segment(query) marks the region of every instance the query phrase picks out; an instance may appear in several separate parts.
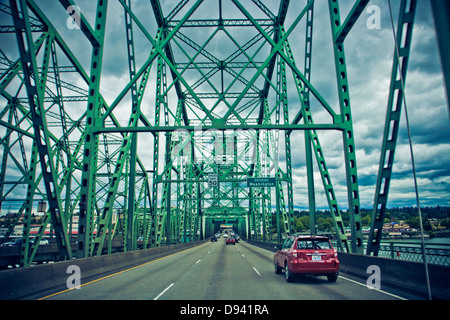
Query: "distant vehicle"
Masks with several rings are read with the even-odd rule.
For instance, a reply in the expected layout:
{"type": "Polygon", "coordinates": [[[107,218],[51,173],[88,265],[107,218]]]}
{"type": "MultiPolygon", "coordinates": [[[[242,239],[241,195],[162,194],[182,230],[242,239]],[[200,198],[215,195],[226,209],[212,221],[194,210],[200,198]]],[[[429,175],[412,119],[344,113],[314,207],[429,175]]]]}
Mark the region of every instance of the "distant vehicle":
{"type": "Polygon", "coordinates": [[[216,236],[214,236],[211,238],[211,242],[217,242],[217,240],[216,236]]]}
{"type": "Polygon", "coordinates": [[[46,239],[41,239],[39,243],[39,245],[48,245],[49,243],[50,242],[46,239]]]}
{"type": "Polygon", "coordinates": [[[1,247],[8,247],[17,246],[21,245],[22,241],[21,237],[20,239],[18,239],[6,242],[2,244],[1,243],[1,247]]]}
{"type": "Polygon", "coordinates": [[[228,238],[228,234],[225,233],[223,236],[223,238],[228,238]]]}
{"type": "MultiPolygon", "coordinates": [[[[0,246],[5,247],[21,246],[22,244],[23,239],[21,238],[17,238],[5,243],[4,243],[0,246]]],[[[29,242],[30,245],[34,243],[33,242],[31,239],[29,242]]]]}
{"type": "Polygon", "coordinates": [[[143,236],[141,236],[137,239],[136,244],[139,249],[143,249],[144,241],[143,236]]]}
{"type": "Polygon", "coordinates": [[[226,239],[226,245],[231,244],[235,245],[236,242],[234,237],[230,237],[226,239]]]}
{"type": "Polygon", "coordinates": [[[286,239],[282,245],[274,255],[274,263],[275,273],[279,274],[284,270],[286,281],[291,282],[299,275],[322,275],[327,276],[329,282],[336,282],[339,272],[339,261],[337,256],[337,252],[332,246],[328,238],[321,236],[301,236],[297,237],[290,237],[286,239]]]}

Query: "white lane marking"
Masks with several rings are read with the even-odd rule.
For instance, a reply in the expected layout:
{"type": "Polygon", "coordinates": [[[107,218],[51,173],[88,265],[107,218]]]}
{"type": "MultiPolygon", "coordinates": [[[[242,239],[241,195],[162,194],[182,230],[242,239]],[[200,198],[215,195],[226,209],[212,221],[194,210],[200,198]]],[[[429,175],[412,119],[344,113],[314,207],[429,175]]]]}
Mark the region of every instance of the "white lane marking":
{"type": "Polygon", "coordinates": [[[261,275],[258,270],[254,267],[253,268],[254,270],[260,277],[261,275]]]}
{"type": "Polygon", "coordinates": [[[152,300],[157,300],[171,288],[174,284],[173,282],[171,285],[170,285],[157,296],[152,300]]]}
{"type": "Polygon", "coordinates": [[[241,256],[245,258],[245,255],[244,254],[240,254],[243,255],[241,256]]]}
{"type": "Polygon", "coordinates": [[[198,264],[201,260],[200,258],[195,264],[198,264]]]}
{"type": "MultiPolygon", "coordinates": [[[[404,298],[394,294],[392,294],[388,292],[384,291],[380,289],[375,289],[371,289],[377,291],[396,298],[402,300],[408,300],[404,298]]],[[[367,287],[367,285],[353,280],[342,276],[340,274],[339,278],[342,279],[346,280],[353,283],[366,287],[367,287]]]]}

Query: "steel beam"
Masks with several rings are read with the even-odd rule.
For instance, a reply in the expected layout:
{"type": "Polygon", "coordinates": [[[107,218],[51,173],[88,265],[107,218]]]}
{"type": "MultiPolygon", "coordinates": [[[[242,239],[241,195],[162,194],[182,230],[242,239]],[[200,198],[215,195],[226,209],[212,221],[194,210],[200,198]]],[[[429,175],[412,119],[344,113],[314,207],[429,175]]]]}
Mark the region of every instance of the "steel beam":
{"type": "Polygon", "coordinates": [[[333,45],[337,79],[339,100],[342,121],[346,128],[343,132],[343,138],[347,184],[348,202],[351,223],[350,227],[352,236],[351,241],[351,252],[359,254],[363,253],[363,242],[360,203],[356,156],[356,147],[355,143],[350,98],[350,93],[346,63],[344,44],[339,37],[339,33],[341,29],[341,21],[338,1],[329,0],[330,21],[331,25],[333,41],[333,45]]]}
{"type": "Polygon", "coordinates": [[[91,59],[91,67],[89,85],[89,94],[87,108],[85,129],[86,133],[83,156],[84,155],[82,167],[81,190],[80,194],[79,213],[78,246],[77,257],[81,258],[90,256],[93,244],[94,220],[96,201],[95,197],[97,184],[96,180],[98,157],[99,136],[93,133],[94,129],[103,126],[100,122],[101,117],[100,90],[100,83],[104,48],[103,44],[104,40],[106,23],[107,9],[107,2],[102,0],[98,0],[96,9],[95,32],[95,36],[98,40],[98,44],[93,45],[91,59]]]}
{"type": "MultiPolygon", "coordinates": [[[[86,12],[77,12],[78,30],[73,31],[91,50],[90,70],[85,70],[78,52],[70,50],[66,33],[53,27],[66,21],[52,21],[45,15],[46,9],[32,0],[13,0],[14,11],[0,4],[0,14],[14,14],[14,27],[0,25],[0,31],[14,31],[19,45],[19,59],[10,59],[1,51],[0,63],[5,66],[1,74],[0,93],[7,103],[0,112],[0,125],[5,133],[1,141],[3,152],[0,182],[0,206],[9,200],[28,201],[19,211],[30,213],[32,201],[50,198],[50,207],[36,239],[40,239],[46,226],[51,223],[60,239],[60,259],[69,258],[72,250],[65,247],[67,234],[77,225],[71,220],[80,215],[77,258],[110,253],[112,240],[123,235],[123,251],[137,250],[137,238],[143,237],[143,248],[202,238],[212,231],[208,220],[245,219],[247,235],[264,240],[294,233],[293,212],[296,201],[294,174],[294,136],[301,130],[304,134],[309,205],[311,216],[311,232],[315,233],[316,189],[314,182],[314,169],[320,174],[340,247],[345,251],[361,253],[361,227],[355,145],[344,43],[370,0],[356,0],[341,24],[338,0],[329,0],[332,39],[330,57],[335,60],[338,103],[331,104],[312,82],[313,14],[316,1],[307,0],[299,12],[291,12],[292,1],[282,0],[275,4],[266,0],[230,1],[232,8],[225,7],[225,1],[181,0],[173,4],[154,0],[147,1],[147,9],[153,12],[144,23],[132,0],[118,0],[126,44],[121,62],[128,67],[129,77],[108,104],[102,96],[104,74],[101,69],[108,52],[105,30],[116,21],[106,20],[107,1],[97,0],[95,12],[95,24],[91,25],[86,12]],[[326,151],[319,140],[320,132],[326,130],[342,134],[348,202],[351,215],[352,240],[348,240],[325,158],[326,151]],[[276,188],[246,188],[246,177],[264,177],[268,175],[277,177],[276,188]],[[305,43],[292,42],[303,21],[306,25],[305,43]],[[148,169],[139,158],[143,148],[152,153],[148,169]],[[313,119],[317,110],[326,111],[328,119],[316,124],[313,119]],[[28,185],[28,195],[22,197],[12,196],[22,185],[28,185]],[[30,157],[30,139],[43,142],[30,157]],[[239,10],[242,15],[236,19],[227,18],[229,9],[239,10]],[[148,52],[136,52],[141,39],[147,43],[148,52]],[[217,186],[208,186],[209,174],[217,174],[217,186]],[[80,103],[87,105],[84,111],[72,115],[72,105],[79,109],[80,103]],[[304,53],[304,70],[297,65],[298,53],[304,53]],[[129,113],[126,119],[118,118],[125,108],[129,113]],[[12,180],[10,171],[19,172],[20,177],[12,180]],[[34,168],[35,178],[28,176],[34,168]],[[203,10],[210,10],[204,19],[203,10]],[[43,170],[36,170],[39,161],[43,170]]],[[[77,4],[75,0],[59,0],[62,7],[70,16],[77,4]]],[[[22,265],[30,264],[37,247],[22,255],[22,265]]]]}
{"type": "MultiPolygon", "coordinates": [[[[72,252],[69,239],[66,231],[67,223],[65,215],[61,207],[60,195],[60,191],[57,179],[54,158],[50,145],[50,141],[43,104],[44,88],[39,81],[45,81],[47,77],[41,78],[38,72],[36,58],[36,54],[28,16],[28,10],[26,1],[22,0],[18,4],[16,0],[10,1],[12,11],[19,51],[22,61],[24,76],[24,80],[26,87],[29,100],[36,143],[45,185],[46,192],[58,247],[60,259],[72,259],[72,252]]],[[[44,59],[44,65],[48,64],[48,61],[44,59]]]]}
{"type": "Polygon", "coordinates": [[[436,33],[439,46],[440,54],[445,84],[445,88],[447,99],[447,105],[450,113],[450,88],[450,63],[448,59],[450,55],[450,41],[449,43],[450,35],[450,5],[449,1],[431,0],[431,4],[434,18],[436,33]]]}
{"type": "Polygon", "coordinates": [[[396,33],[394,56],[386,116],[377,181],[376,185],[374,203],[371,221],[371,228],[366,253],[377,257],[382,237],[384,220],[388,203],[388,196],[394,163],[396,147],[405,93],[404,91],[411,48],[411,44],[416,10],[417,4],[417,0],[405,1],[407,0],[401,0],[398,24],[396,33]]]}

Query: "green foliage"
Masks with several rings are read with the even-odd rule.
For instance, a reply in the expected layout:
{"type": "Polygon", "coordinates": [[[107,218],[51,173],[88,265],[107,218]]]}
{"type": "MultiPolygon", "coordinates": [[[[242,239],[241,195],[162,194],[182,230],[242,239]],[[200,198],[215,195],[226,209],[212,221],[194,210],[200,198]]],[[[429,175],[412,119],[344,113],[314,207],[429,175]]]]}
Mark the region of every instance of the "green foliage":
{"type": "MultiPolygon", "coordinates": [[[[384,223],[404,221],[412,227],[415,228],[419,228],[418,208],[414,207],[396,207],[387,209],[384,223]]],[[[425,207],[421,208],[425,230],[427,231],[431,230],[430,219],[436,219],[440,221],[439,225],[449,228],[450,224],[450,207],[444,207],[439,206],[435,207],[425,207]]],[[[316,213],[316,222],[320,231],[327,232],[332,230],[333,224],[330,211],[328,210],[318,210],[316,213]]],[[[294,210],[294,225],[297,232],[309,231],[309,211],[305,210],[294,210]]],[[[373,209],[361,209],[361,221],[363,227],[370,227],[373,209]]],[[[345,225],[348,226],[350,222],[350,215],[348,211],[341,211],[341,215],[345,225]]]]}

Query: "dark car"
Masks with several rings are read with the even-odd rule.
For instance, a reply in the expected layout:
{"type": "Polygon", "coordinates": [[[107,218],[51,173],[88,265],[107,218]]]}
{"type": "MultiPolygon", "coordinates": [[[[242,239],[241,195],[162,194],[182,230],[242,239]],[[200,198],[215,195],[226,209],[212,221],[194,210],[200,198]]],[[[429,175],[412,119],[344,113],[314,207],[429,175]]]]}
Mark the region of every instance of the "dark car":
{"type": "Polygon", "coordinates": [[[3,247],[6,247],[21,246],[22,244],[23,239],[21,238],[16,238],[18,239],[13,239],[10,241],[6,242],[0,245],[3,247]]]}
{"type": "Polygon", "coordinates": [[[278,275],[284,270],[286,281],[290,282],[293,281],[296,275],[322,275],[327,276],[329,282],[334,282],[337,280],[339,271],[339,263],[336,250],[332,246],[328,238],[321,236],[301,236],[297,237],[293,236],[286,239],[282,245],[274,255],[274,263],[275,271],[278,275]]]}
{"type": "Polygon", "coordinates": [[[217,242],[217,240],[216,236],[214,236],[211,238],[211,242],[217,242]]]}

